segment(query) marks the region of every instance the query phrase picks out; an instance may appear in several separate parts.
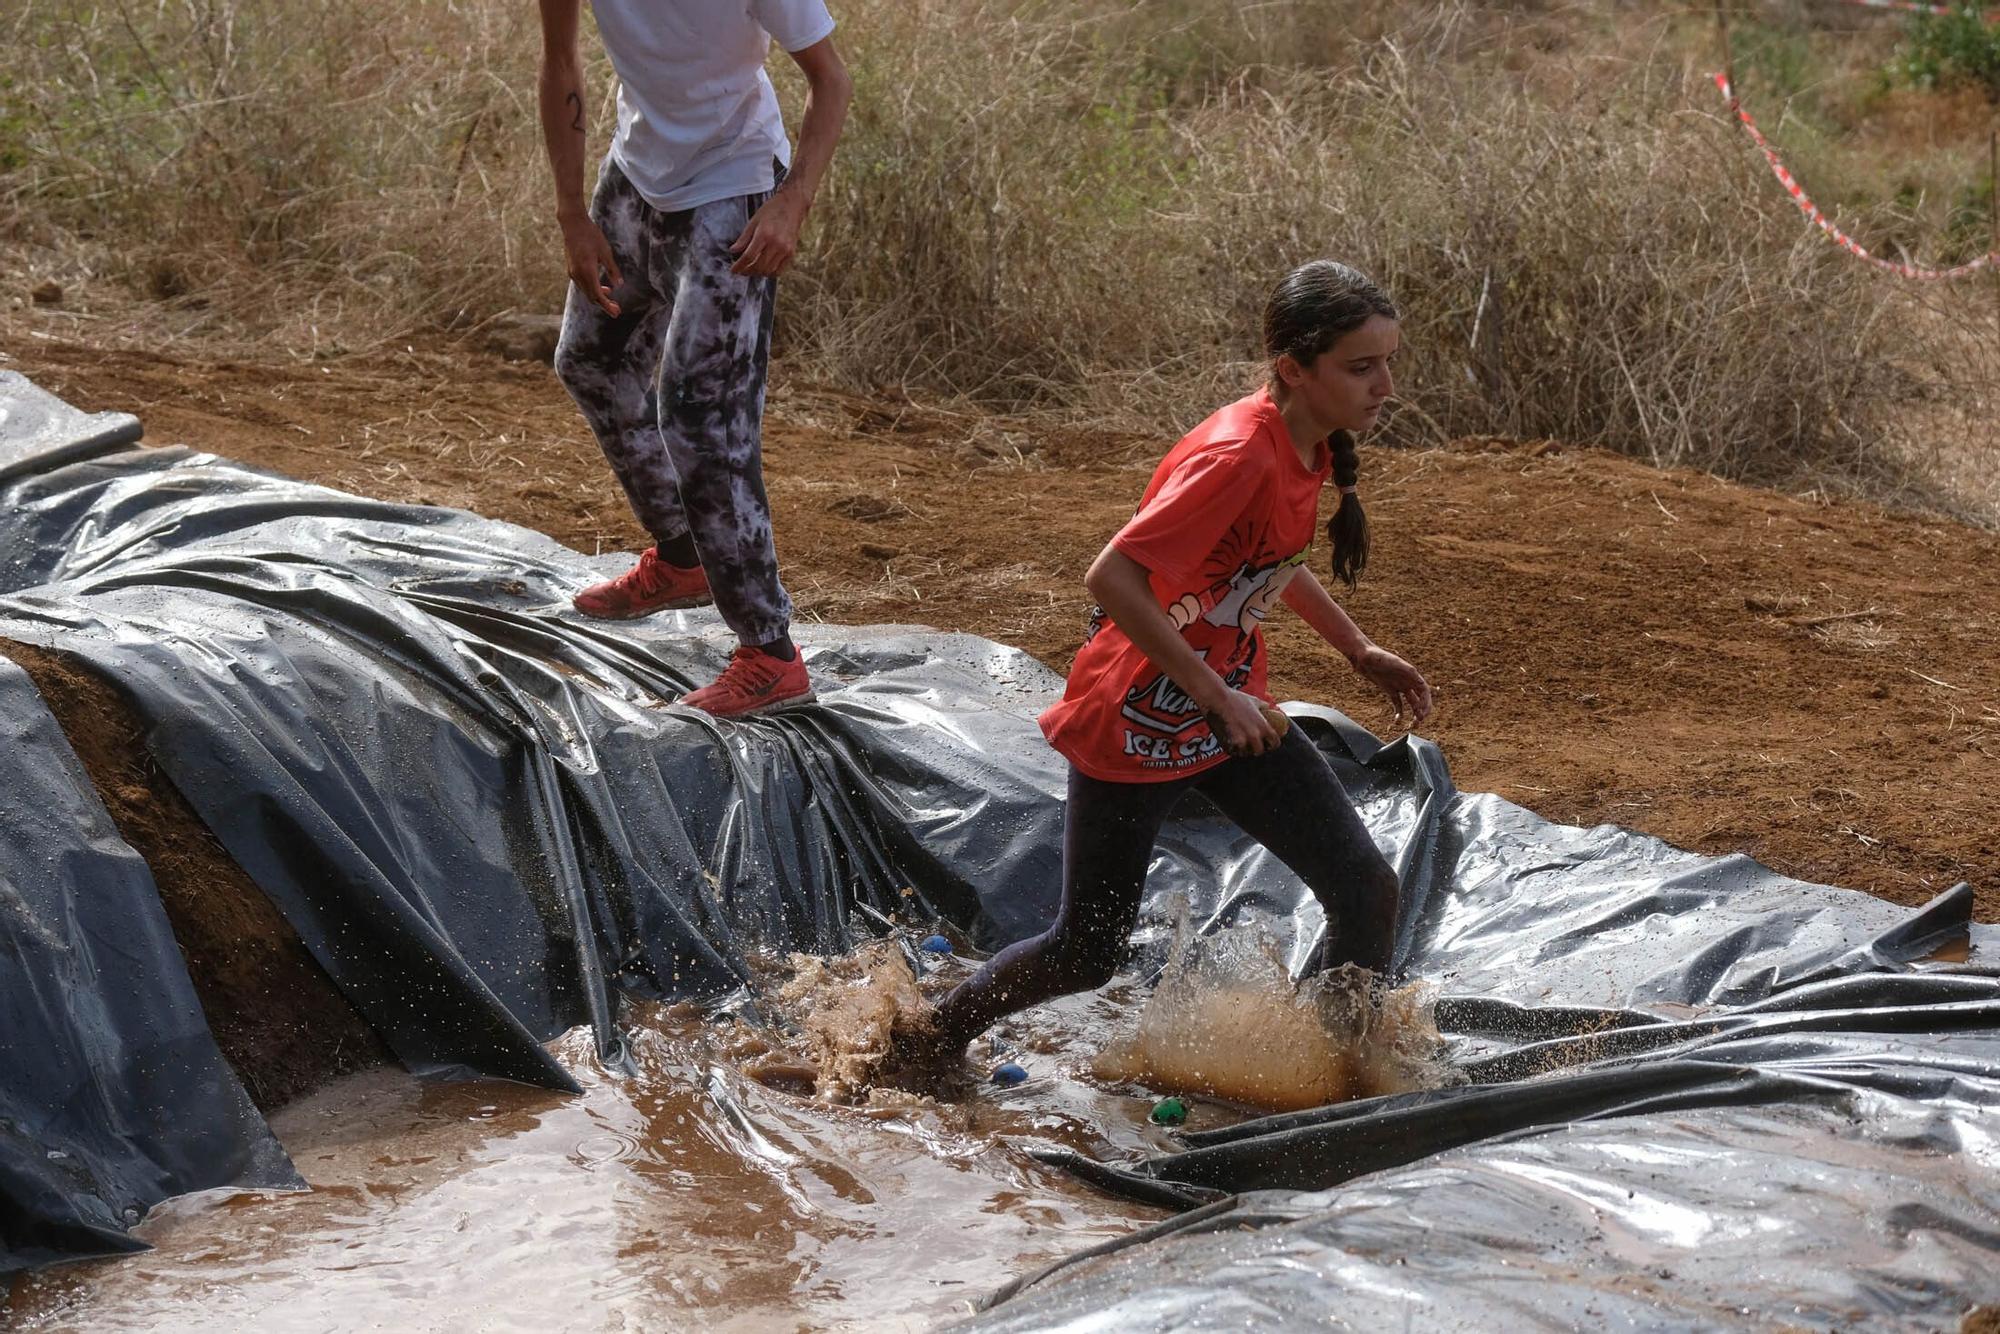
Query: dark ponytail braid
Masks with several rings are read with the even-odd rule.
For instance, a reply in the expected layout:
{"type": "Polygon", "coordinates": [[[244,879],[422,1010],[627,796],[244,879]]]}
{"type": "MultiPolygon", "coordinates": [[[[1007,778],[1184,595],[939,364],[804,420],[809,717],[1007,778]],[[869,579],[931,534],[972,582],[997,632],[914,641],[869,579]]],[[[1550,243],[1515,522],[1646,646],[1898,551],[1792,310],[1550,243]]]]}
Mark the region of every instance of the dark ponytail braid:
{"type": "Polygon", "coordinates": [[[1331,567],[1333,575],[1353,589],[1366,566],[1369,554],[1369,532],[1366,516],[1357,491],[1359,461],[1356,443],[1351,431],[1336,430],[1329,437],[1334,482],[1339,491],[1338,505],[1327,521],[1326,531],[1332,548],[1331,567]]]}
{"type": "MultiPolygon", "coordinates": [[[[1316,259],[1289,272],[1274,291],[1264,312],[1263,343],[1271,359],[1288,354],[1300,365],[1308,368],[1334,343],[1375,316],[1398,319],[1399,313],[1384,291],[1359,271],[1334,261],[1316,259]]],[[[1369,545],[1368,523],[1357,492],[1359,464],[1357,445],[1350,431],[1334,431],[1328,439],[1334,481],[1340,492],[1338,507],[1327,523],[1333,575],[1352,588],[1367,564],[1369,545]]]]}

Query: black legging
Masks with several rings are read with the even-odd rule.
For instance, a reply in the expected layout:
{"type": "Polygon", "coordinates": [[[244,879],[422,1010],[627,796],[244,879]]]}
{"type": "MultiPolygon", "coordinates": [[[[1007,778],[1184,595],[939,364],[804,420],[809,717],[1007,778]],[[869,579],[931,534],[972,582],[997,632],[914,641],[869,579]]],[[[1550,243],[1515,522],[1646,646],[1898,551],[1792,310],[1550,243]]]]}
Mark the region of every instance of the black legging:
{"type": "Polygon", "coordinates": [[[1007,947],[941,1001],[937,1012],[939,1045],[956,1052],[999,1018],[1058,996],[1101,986],[1112,978],[1135,922],[1157,833],[1175,804],[1189,791],[1198,790],[1302,878],[1340,932],[1322,958],[1327,967],[1349,961],[1385,973],[1391,961],[1399,896],[1397,876],[1378,850],[1323,755],[1293,726],[1275,749],[1257,758],[1232,758],[1189,778],[1149,783],[1109,783],[1071,768],[1065,821],[1063,894],[1057,919],[1045,933],[1007,947]]]}

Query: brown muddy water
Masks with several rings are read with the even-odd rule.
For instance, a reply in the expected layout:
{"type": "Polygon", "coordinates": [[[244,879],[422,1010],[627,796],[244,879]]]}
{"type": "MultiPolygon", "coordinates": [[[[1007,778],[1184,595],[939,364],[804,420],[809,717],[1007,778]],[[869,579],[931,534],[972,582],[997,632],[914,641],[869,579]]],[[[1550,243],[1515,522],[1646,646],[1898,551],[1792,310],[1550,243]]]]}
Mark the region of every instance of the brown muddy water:
{"type": "MultiPolygon", "coordinates": [[[[1254,962],[1272,955],[1251,944],[1170,974],[1155,1000],[1126,983],[1038,1008],[998,1028],[998,1048],[975,1044],[966,1079],[927,1097],[869,1085],[889,1028],[924,1004],[892,947],[876,946],[828,963],[798,959],[790,982],[766,989],[780,1026],[765,1028],[683,1007],[635,1006],[628,1028],[634,1073],[606,1073],[582,1029],[551,1045],[585,1089],[574,1097],[497,1082],[427,1083],[387,1070],[349,1078],[279,1112],[271,1124],[312,1189],[295,1193],[211,1192],[162,1205],[135,1230],[153,1252],[21,1275],[0,1314],[8,1330],[396,1330],[915,1330],[970,1313],[973,1301],[1016,1275],[1163,1217],[1163,1211],[1105,1197],[1028,1156],[1050,1146],[1110,1158],[1172,1149],[1172,1136],[1147,1120],[1158,1093],[1230,1083],[1280,1105],[1352,1086],[1354,1028],[1337,1020],[1343,1011],[1254,962]],[[1204,1015],[1239,1053],[1227,1080],[1213,1079],[1212,1047],[1186,1041],[1204,1015]],[[1028,1082],[1003,1089],[980,1076],[1006,1057],[1028,1066],[1028,1082]],[[1251,1030],[1286,1034],[1279,1045],[1245,1049],[1235,1037],[1251,1030]],[[1324,1039],[1299,1026],[1300,1014],[1335,1015],[1324,1039]],[[1119,1053],[1115,1071],[1094,1068],[1107,1049],[1119,1053]],[[1252,960],[1233,974],[1214,963],[1252,960]]],[[[1251,1114],[1229,1103],[1191,1098],[1190,1128],[1217,1127],[1251,1114]]],[[[921,989],[934,996],[971,965],[955,958],[931,969],[921,989]]],[[[1378,1032],[1367,1041],[1414,1052],[1436,1038],[1378,1032]]],[[[1394,1067],[1415,1086],[1448,1077],[1420,1064],[1394,1067]]],[[[1422,1031],[1427,1008],[1394,1012],[1422,1031]]]]}
{"type": "Polygon", "coordinates": [[[1371,974],[1350,965],[1291,984],[1275,941],[1251,931],[1230,931],[1175,951],[1176,957],[1144,1004],[1132,1032],[1111,1041],[1090,1068],[1097,1078],[1178,1094],[1202,1095],[1268,1111],[1295,1111],[1361,1098],[1438,1087],[1458,1079],[1438,1058],[1441,1040],[1435,1025],[1433,991],[1415,982],[1370,1001],[1371,974]]]}

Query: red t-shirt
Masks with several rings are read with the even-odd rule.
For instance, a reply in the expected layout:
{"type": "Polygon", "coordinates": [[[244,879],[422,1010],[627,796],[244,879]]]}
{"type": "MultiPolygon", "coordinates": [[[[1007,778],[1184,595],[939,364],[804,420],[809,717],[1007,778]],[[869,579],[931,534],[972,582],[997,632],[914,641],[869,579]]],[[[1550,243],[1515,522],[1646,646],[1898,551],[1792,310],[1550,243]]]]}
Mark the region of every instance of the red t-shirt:
{"type": "MultiPolygon", "coordinates": [[[[1316,469],[1303,465],[1269,391],[1262,389],[1218,411],[1180,441],[1157,467],[1136,514],[1111,541],[1116,548],[1149,570],[1152,591],[1189,644],[1230,686],[1270,702],[1261,621],[1301,564],[1316,532],[1319,494],[1331,464],[1323,445],[1316,469]]],[[[1227,758],[1198,707],[1097,607],[1085,640],[1071,668],[1063,698],[1040,716],[1041,730],[1056,749],[1090,777],[1119,782],[1165,781],[1195,774],[1227,758]]]]}

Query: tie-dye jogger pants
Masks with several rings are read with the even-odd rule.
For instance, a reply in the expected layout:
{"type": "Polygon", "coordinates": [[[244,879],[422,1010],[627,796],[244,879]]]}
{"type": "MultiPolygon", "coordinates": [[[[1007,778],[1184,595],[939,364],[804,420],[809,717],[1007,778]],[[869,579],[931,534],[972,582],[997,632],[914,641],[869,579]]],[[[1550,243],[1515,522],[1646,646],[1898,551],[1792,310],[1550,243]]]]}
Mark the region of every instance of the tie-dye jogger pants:
{"type": "Polygon", "coordinates": [[[692,533],[719,613],[743,643],[765,644],[786,636],[793,607],[780,581],[761,459],[761,428],[776,280],[732,275],[729,247],[768,195],[735,197],[671,213],[652,208],[642,197],[609,158],[602,165],[591,211],[620,267],[622,281],[612,294],[621,314],[612,318],[571,285],[555,361],[558,377],[580,407],[639,520],[658,543],[692,533]]]}

